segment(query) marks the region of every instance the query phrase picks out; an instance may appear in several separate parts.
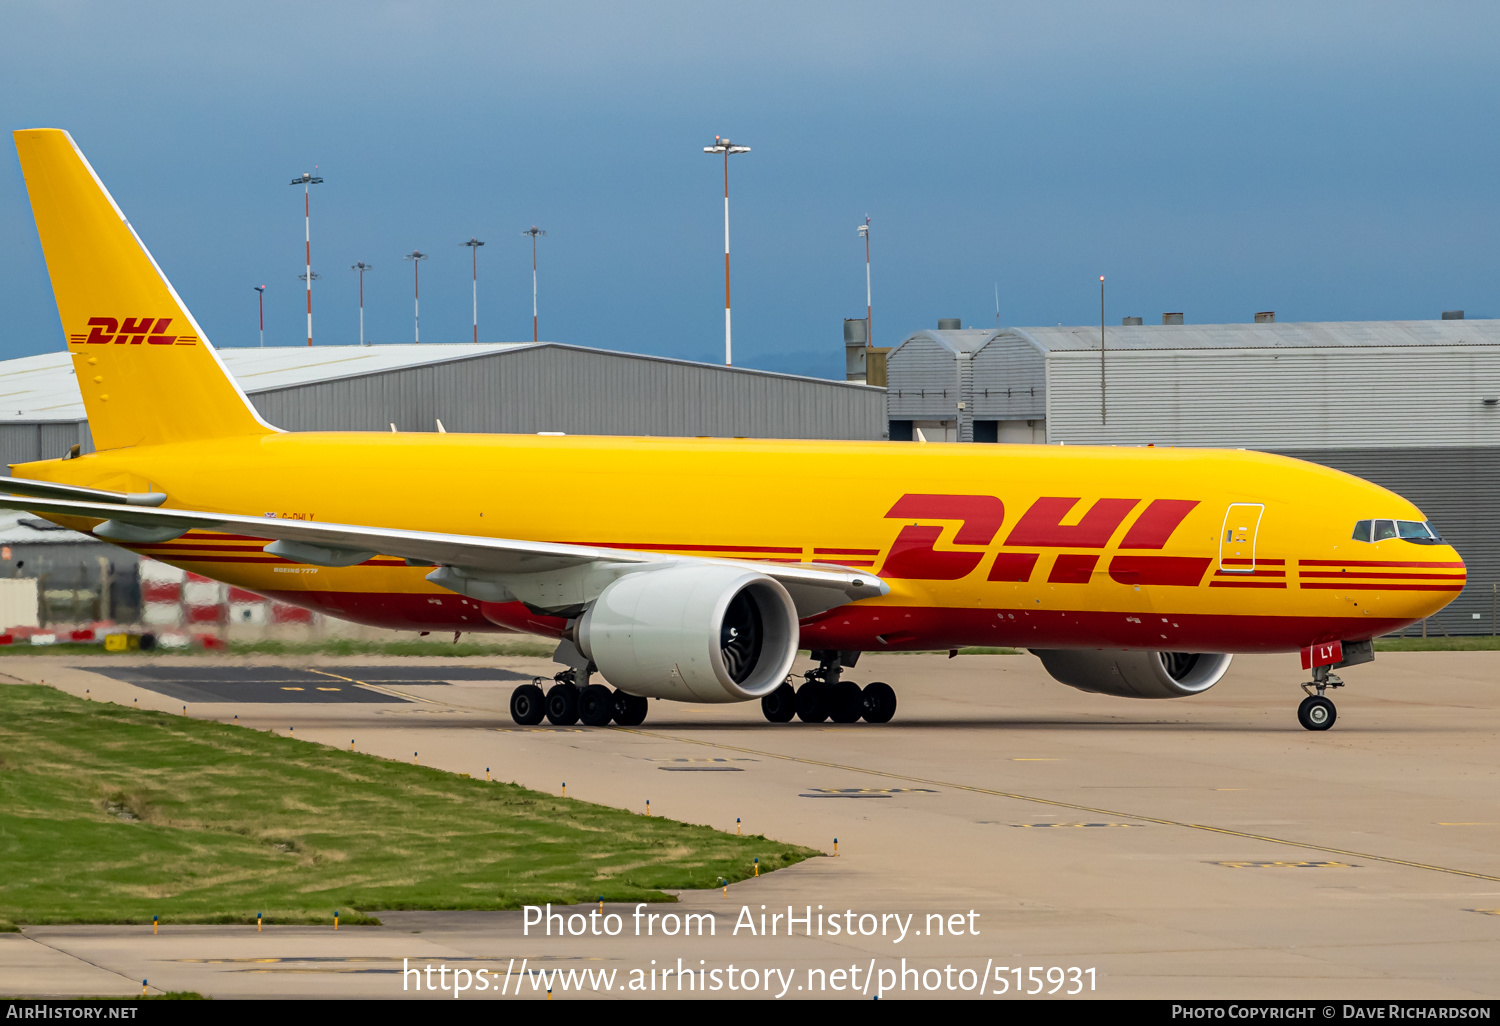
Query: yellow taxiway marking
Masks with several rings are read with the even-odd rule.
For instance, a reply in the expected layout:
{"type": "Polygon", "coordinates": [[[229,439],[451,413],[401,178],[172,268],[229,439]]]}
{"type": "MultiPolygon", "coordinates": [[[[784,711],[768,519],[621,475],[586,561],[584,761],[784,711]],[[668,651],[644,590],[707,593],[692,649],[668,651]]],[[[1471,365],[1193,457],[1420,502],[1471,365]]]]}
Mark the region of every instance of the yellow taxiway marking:
{"type": "Polygon", "coordinates": [[[1012,761],[1061,761],[1057,758],[1027,757],[1014,757],[1009,760],[1012,761]]]}
{"type": "Polygon", "coordinates": [[[713,757],[701,758],[679,757],[675,758],[648,758],[641,760],[654,763],[722,763],[752,761],[758,761],[753,759],[743,757],[739,758],[713,757]]]}
{"type": "Polygon", "coordinates": [[[1500,876],[1336,848],[1309,842],[1258,834],[1210,825],[1114,811],[1063,801],[867,768],[752,749],[711,741],[687,738],[634,728],[614,727],[613,730],[681,743],[698,745],[773,759],[896,780],[948,788],[1078,811],[1105,817],[1131,819],[1146,823],[1203,831],[1220,835],[1287,846],[1499,883],[1500,876]]]}
{"type": "Polygon", "coordinates": [[[1479,908],[1466,910],[1473,912],[1486,915],[1500,916],[1500,909],[1480,909],[1479,908]]]}
{"type": "Polygon", "coordinates": [[[1061,823],[1022,823],[1012,824],[1012,826],[1022,828],[1097,828],[1120,827],[1131,827],[1139,824],[1111,822],[1061,823]]]}
{"type": "Polygon", "coordinates": [[[280,690],[295,691],[303,691],[304,688],[297,686],[282,686],[280,690]]]}
{"type": "Polygon", "coordinates": [[[1358,868],[1358,866],[1348,863],[1329,861],[1301,861],[1277,860],[1275,861],[1211,861],[1210,864],[1233,868],[1358,868]]]}
{"type": "MultiPolygon", "coordinates": [[[[436,705],[442,704],[435,701],[384,687],[357,680],[331,672],[309,667],[306,672],[313,673],[348,682],[381,693],[413,701],[436,705]]],[[[319,690],[339,690],[335,689],[319,688],[319,690]]]]}

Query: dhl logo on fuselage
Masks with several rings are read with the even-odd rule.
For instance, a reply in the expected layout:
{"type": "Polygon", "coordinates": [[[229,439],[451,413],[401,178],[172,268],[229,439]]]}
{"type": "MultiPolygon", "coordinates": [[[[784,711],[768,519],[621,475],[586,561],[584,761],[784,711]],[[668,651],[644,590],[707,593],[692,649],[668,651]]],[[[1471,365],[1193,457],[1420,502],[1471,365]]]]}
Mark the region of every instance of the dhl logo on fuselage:
{"type": "Polygon", "coordinates": [[[193,345],[197,341],[195,336],[166,334],[174,318],[129,318],[93,317],[86,322],[90,329],[89,334],[73,334],[68,337],[75,344],[118,344],[193,345]]]}
{"type": "MultiPolygon", "coordinates": [[[[1117,583],[1131,585],[1198,586],[1213,558],[1144,554],[1164,548],[1172,535],[1200,500],[1151,499],[1127,531],[1118,548],[1137,552],[1113,556],[1106,572],[1117,583]]],[[[1129,498],[1099,498],[1073,524],[1063,524],[1081,498],[1045,496],[1037,499],[1021,516],[1002,543],[1005,548],[1104,549],[1127,518],[1144,500],[1129,498]]],[[[966,546],[989,546],[1005,520],[1004,503],[996,496],[978,495],[908,494],[899,499],[885,516],[889,519],[961,521],[951,543],[966,546]]],[[[944,527],[909,523],[897,536],[879,574],[886,579],[959,580],[971,574],[986,556],[982,551],[939,550],[935,547],[944,527]]],[[[990,581],[1019,583],[1029,581],[1042,552],[1003,551],[996,554],[986,577],[990,581]]],[[[1062,552],[1054,559],[1047,583],[1089,583],[1100,557],[1097,553],[1062,552]]]]}

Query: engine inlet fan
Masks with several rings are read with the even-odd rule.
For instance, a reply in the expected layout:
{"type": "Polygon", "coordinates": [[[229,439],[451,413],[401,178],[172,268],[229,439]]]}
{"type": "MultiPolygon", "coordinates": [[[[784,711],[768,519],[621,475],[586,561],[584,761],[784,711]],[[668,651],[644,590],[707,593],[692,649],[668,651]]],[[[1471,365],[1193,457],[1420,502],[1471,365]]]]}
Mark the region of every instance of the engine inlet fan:
{"type": "Polygon", "coordinates": [[[748,678],[760,658],[763,632],[760,610],[749,589],[740,591],[731,601],[726,609],[720,632],[720,647],[725,668],[735,683],[742,683],[748,678]]]}

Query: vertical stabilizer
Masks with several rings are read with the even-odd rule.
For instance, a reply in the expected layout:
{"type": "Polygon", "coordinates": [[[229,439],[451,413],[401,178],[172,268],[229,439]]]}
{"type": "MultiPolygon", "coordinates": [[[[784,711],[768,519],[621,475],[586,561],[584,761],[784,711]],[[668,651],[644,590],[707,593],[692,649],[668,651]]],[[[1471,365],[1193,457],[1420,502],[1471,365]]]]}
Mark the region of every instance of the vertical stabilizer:
{"type": "Polygon", "coordinates": [[[16,130],[14,137],[61,320],[96,447],[103,449],[272,432],[222,365],[209,342],[67,132],[56,129],[16,130]]]}

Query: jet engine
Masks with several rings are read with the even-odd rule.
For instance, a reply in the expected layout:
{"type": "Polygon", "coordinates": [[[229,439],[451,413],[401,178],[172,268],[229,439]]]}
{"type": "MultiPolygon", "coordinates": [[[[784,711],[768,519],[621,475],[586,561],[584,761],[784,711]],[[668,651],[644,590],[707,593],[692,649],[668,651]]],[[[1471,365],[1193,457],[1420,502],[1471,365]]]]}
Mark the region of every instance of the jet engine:
{"type": "Polygon", "coordinates": [[[630,694],[695,702],[733,702],[762,698],[783,684],[794,660],[800,635],[796,609],[785,587],[766,575],[739,567],[699,563],[628,573],[609,584],[578,621],[575,637],[579,649],[611,684],[630,694]]]}
{"type": "Polygon", "coordinates": [[[1053,678],[1078,690],[1131,698],[1177,698],[1201,693],[1216,684],[1228,670],[1232,657],[1228,654],[1111,650],[1032,650],[1053,678]]]}

